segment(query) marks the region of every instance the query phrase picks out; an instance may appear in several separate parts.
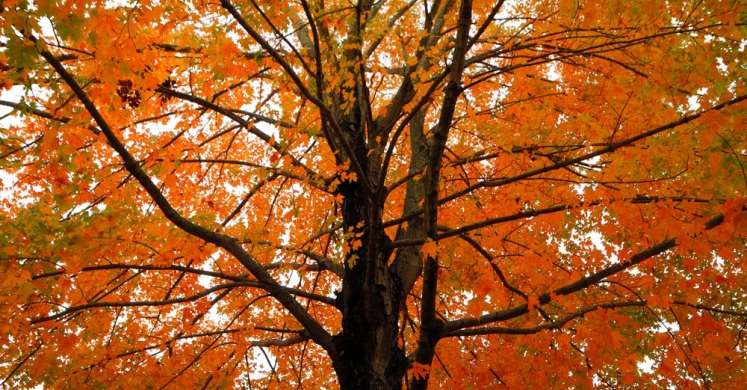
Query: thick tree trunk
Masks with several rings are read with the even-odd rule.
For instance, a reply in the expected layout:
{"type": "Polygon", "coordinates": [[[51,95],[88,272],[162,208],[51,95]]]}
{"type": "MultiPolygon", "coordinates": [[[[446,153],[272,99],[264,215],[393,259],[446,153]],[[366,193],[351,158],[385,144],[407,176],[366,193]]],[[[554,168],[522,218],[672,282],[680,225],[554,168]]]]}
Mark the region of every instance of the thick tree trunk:
{"type": "MultiPolygon", "coordinates": [[[[402,389],[405,376],[410,365],[403,349],[399,344],[400,328],[400,314],[405,306],[407,295],[421,271],[421,257],[417,248],[405,248],[392,260],[391,240],[384,231],[382,221],[386,191],[381,185],[382,156],[388,137],[387,125],[400,113],[397,109],[379,123],[372,122],[366,87],[357,76],[353,91],[354,102],[349,110],[341,110],[338,104],[334,104],[332,111],[344,133],[345,140],[331,140],[338,151],[341,142],[347,143],[354,156],[338,155],[338,163],[349,162],[350,157],[355,158],[366,176],[351,182],[344,182],[337,189],[344,198],[342,207],[343,231],[360,241],[361,246],[347,254],[342,290],[338,298],[338,306],[343,313],[342,332],[334,337],[335,355],[332,360],[342,389],[360,390],[373,389],[402,389]],[[365,181],[375,194],[366,193],[365,181]]],[[[417,180],[408,184],[406,212],[413,212],[422,198],[422,184],[417,180]]],[[[413,141],[418,150],[425,150],[421,116],[415,122],[419,125],[413,141]]],[[[406,236],[422,236],[421,219],[416,217],[412,231],[402,233],[406,236]]],[[[356,48],[345,51],[345,57],[353,63],[363,57],[356,48]]],[[[410,166],[411,170],[419,171],[426,164],[424,159],[410,166]]],[[[412,95],[410,88],[404,88],[396,99],[403,100],[405,94],[412,95]]],[[[355,24],[350,36],[357,36],[359,25],[355,24]]],[[[363,70],[352,67],[347,70],[354,74],[363,70]]],[[[370,3],[362,9],[370,9],[370,3]]]]}
{"type": "Polygon", "coordinates": [[[401,389],[408,364],[404,351],[398,344],[399,316],[406,295],[398,276],[391,272],[387,264],[391,254],[390,241],[381,227],[381,206],[372,203],[359,183],[341,184],[340,191],[344,197],[343,208],[343,229],[348,233],[352,231],[363,246],[350,253],[348,257],[355,256],[355,265],[350,260],[346,265],[342,291],[339,304],[343,314],[343,330],[334,340],[338,356],[333,362],[342,389],[401,389]]]}
{"type": "Polygon", "coordinates": [[[367,291],[363,288],[365,277],[363,264],[358,264],[347,272],[343,296],[343,332],[333,339],[340,358],[333,363],[342,389],[401,389],[408,364],[405,354],[398,344],[400,302],[404,300],[399,281],[392,275],[377,278],[377,284],[374,291],[367,291]]]}

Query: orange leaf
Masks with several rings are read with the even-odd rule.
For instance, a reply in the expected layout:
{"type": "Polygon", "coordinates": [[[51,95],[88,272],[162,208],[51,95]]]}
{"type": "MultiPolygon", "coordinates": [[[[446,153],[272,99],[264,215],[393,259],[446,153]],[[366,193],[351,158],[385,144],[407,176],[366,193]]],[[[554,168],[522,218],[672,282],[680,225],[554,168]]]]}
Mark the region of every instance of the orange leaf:
{"type": "Polygon", "coordinates": [[[418,363],[419,362],[414,362],[411,369],[413,373],[413,375],[416,379],[421,380],[425,379],[428,375],[430,370],[430,365],[426,365],[418,363]]]}
{"type": "Polygon", "coordinates": [[[429,239],[422,245],[421,252],[424,260],[425,259],[429,257],[432,258],[436,257],[439,251],[438,247],[437,242],[433,241],[429,239]]]}
{"type": "Polygon", "coordinates": [[[540,306],[540,302],[538,297],[536,296],[529,296],[527,301],[528,309],[530,311],[540,306]]]}
{"type": "Polygon", "coordinates": [[[733,216],[733,223],[735,230],[741,234],[747,234],[747,211],[742,211],[733,216]]]}

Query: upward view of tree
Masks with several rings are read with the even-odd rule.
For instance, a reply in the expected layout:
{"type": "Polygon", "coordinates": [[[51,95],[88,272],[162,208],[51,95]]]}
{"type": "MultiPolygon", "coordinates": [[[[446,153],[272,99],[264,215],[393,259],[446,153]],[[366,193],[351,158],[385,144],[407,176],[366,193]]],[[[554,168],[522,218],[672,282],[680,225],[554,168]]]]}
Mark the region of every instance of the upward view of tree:
{"type": "Polygon", "coordinates": [[[0,169],[4,186],[0,195],[0,380],[3,388],[235,388],[450,389],[511,388],[741,388],[747,379],[747,62],[747,4],[738,0],[567,1],[395,0],[49,1],[2,1],[0,169]]]}

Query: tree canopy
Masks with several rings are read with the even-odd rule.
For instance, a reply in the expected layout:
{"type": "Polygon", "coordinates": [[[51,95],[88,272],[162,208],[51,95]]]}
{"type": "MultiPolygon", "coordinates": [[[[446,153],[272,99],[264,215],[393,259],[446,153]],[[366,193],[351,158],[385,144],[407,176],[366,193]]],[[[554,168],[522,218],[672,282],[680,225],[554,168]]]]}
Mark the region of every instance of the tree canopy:
{"type": "Polygon", "coordinates": [[[747,258],[745,254],[747,231],[747,4],[738,0],[524,0],[291,0],[2,1],[0,62],[3,116],[0,122],[0,314],[0,388],[341,388],[345,389],[612,388],[738,388],[747,380],[747,258]]]}

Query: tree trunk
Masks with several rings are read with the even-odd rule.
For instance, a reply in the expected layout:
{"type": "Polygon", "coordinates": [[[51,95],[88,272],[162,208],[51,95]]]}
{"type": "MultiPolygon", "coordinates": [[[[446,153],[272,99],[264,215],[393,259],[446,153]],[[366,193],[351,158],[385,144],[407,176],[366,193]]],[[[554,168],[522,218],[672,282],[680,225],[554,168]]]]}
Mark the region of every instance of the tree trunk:
{"type": "MultiPolygon", "coordinates": [[[[339,297],[339,306],[343,314],[342,326],[343,330],[334,340],[338,356],[333,362],[342,389],[401,389],[408,364],[404,351],[398,344],[399,314],[404,304],[406,295],[399,277],[392,272],[387,265],[391,253],[390,240],[381,227],[381,215],[382,205],[374,203],[367,195],[359,182],[342,183],[338,188],[344,197],[342,212],[344,230],[350,239],[360,240],[361,246],[348,254],[342,291],[339,297]]],[[[366,156],[357,153],[361,163],[366,164],[366,156]]],[[[359,150],[356,140],[354,150],[359,150]]]]}
{"type": "MultiPolygon", "coordinates": [[[[344,133],[345,140],[366,177],[340,184],[337,189],[344,198],[342,206],[343,230],[349,240],[358,240],[361,245],[347,253],[342,290],[337,304],[342,313],[342,332],[334,337],[335,355],[332,361],[342,389],[362,390],[371,389],[402,389],[410,363],[399,341],[400,331],[400,314],[405,306],[407,294],[421,273],[422,260],[418,248],[402,248],[392,260],[391,240],[384,231],[382,217],[387,192],[385,188],[379,188],[383,154],[388,138],[387,124],[399,115],[399,110],[395,109],[377,123],[372,122],[365,85],[356,77],[353,91],[354,102],[344,114],[338,103],[344,99],[342,94],[333,106],[332,112],[344,133]],[[365,183],[374,190],[374,194],[367,193],[365,183]]],[[[406,213],[415,211],[423,197],[421,180],[411,180],[407,185],[406,213]]],[[[419,115],[411,126],[413,134],[411,146],[420,150],[426,150],[422,129],[424,115],[419,115]]],[[[421,218],[415,218],[412,222],[414,229],[398,232],[398,236],[417,238],[423,236],[421,218]]],[[[345,51],[345,57],[353,63],[363,56],[356,48],[345,51]]],[[[415,93],[410,88],[404,88],[397,98],[400,105],[415,93]]],[[[409,170],[416,172],[424,167],[426,161],[415,160],[409,170]]],[[[350,157],[338,153],[338,163],[349,162],[350,157]]],[[[339,152],[340,140],[330,140],[339,152]]],[[[353,75],[360,70],[353,67],[347,70],[353,75]]],[[[350,36],[358,36],[357,26],[350,36]]]]}

